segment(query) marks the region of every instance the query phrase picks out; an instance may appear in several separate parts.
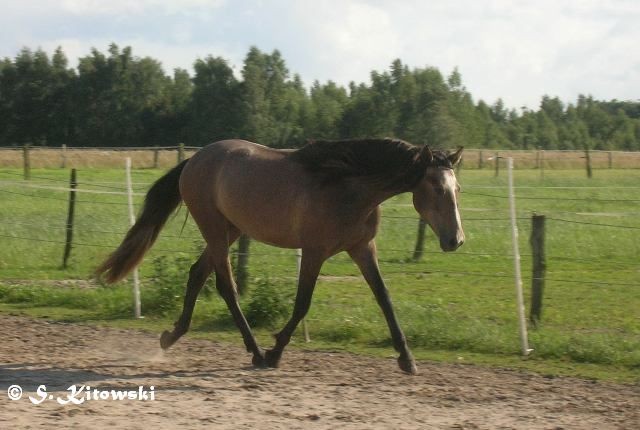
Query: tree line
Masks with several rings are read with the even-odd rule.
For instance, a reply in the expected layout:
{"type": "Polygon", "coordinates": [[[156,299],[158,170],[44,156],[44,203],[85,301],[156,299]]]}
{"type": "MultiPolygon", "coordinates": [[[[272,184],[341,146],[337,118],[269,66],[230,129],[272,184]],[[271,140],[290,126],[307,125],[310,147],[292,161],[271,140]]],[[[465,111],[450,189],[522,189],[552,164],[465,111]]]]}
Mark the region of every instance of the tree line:
{"type": "Polygon", "coordinates": [[[239,77],[225,59],[211,56],[195,61],[193,77],[186,70],[177,69],[168,77],[159,61],[149,57],[135,57],[130,47],[121,48],[112,43],[105,54],[94,48],[90,54],[80,59],[77,68],[71,68],[61,47],[50,56],[42,50],[22,49],[14,59],[6,58],[0,61],[0,146],[33,145],[93,147],[98,146],[172,146],[180,142],[198,147],[223,138],[244,138],[275,147],[297,147],[309,139],[338,139],[393,136],[418,144],[426,143],[441,147],[465,146],[471,148],[640,150],[640,101],[600,101],[581,94],[575,103],[566,103],[555,97],[543,96],[538,109],[507,109],[501,99],[492,104],[474,100],[463,84],[461,75],[456,68],[447,77],[434,67],[412,68],[395,59],[388,70],[371,72],[370,83],[350,83],[347,88],[330,81],[323,83],[316,81],[308,89],[297,74],[292,75],[278,50],[268,53],[253,47],[248,51],[239,77]]]}

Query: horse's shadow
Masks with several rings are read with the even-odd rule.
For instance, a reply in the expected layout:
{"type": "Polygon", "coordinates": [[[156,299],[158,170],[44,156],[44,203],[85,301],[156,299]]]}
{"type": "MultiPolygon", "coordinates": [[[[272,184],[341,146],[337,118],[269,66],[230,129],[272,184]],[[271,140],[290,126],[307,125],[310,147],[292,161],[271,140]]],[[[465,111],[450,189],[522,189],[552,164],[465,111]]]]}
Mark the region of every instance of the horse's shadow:
{"type": "MultiPolygon", "coordinates": [[[[45,385],[47,392],[68,390],[70,386],[74,385],[78,386],[89,385],[103,389],[120,388],[125,387],[129,389],[129,385],[135,384],[135,388],[139,385],[163,385],[163,381],[170,377],[199,379],[207,377],[211,378],[224,377],[222,373],[231,370],[226,368],[186,371],[165,371],[143,372],[127,374],[108,372],[100,372],[100,368],[113,366],[96,365],[93,370],[51,367],[42,368],[42,364],[21,363],[0,365],[0,389],[5,390],[12,385],[19,385],[25,393],[35,393],[40,385],[45,385]],[[126,383],[131,380],[131,384],[126,383]]],[[[190,390],[199,389],[185,380],[186,384],[171,384],[171,389],[190,390]]]]}
{"type": "Polygon", "coordinates": [[[25,392],[35,392],[40,385],[45,385],[48,391],[61,391],[65,390],[72,385],[84,385],[87,381],[96,382],[100,382],[112,379],[120,379],[120,376],[102,374],[98,372],[92,371],[73,369],[55,368],[38,368],[36,364],[26,363],[18,364],[0,365],[0,386],[19,385],[25,392]]]}

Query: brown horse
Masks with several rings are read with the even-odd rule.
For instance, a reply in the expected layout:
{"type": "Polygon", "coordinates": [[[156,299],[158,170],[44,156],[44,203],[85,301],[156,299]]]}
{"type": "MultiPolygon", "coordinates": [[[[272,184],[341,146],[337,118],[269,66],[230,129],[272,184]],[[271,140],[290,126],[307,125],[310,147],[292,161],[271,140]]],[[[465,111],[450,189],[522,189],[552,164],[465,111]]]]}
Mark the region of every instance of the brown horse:
{"type": "Polygon", "coordinates": [[[345,250],[358,266],[374,294],[388,324],[395,349],[399,352],[398,364],[403,371],[415,374],[416,366],[396,317],[378,266],[375,238],[380,221],[380,204],[394,195],[412,191],[414,207],[422,219],[427,222],[438,236],[443,251],[454,251],[464,242],[457,201],[459,190],[453,168],[461,159],[462,147],[452,154],[418,147],[399,140],[372,140],[313,142],[297,150],[276,150],[243,140],[227,140],[210,144],[160,178],[149,190],[140,216],[117,249],[96,271],[110,282],[121,280],[139,263],[170,215],[183,200],[207,243],[206,248],[190,270],[182,313],[171,332],[165,331],[159,340],[163,349],[169,348],[188,330],[197,296],[210,273],[215,270],[217,289],[227,304],[255,365],[277,367],[283,351],[298,324],[307,313],[320,269],[326,259],[345,250]],[[275,337],[275,347],[266,351],[259,347],[240,308],[229,259],[229,246],[243,233],[259,241],[281,247],[302,249],[302,258],[294,311],[289,321],[275,337]]]}

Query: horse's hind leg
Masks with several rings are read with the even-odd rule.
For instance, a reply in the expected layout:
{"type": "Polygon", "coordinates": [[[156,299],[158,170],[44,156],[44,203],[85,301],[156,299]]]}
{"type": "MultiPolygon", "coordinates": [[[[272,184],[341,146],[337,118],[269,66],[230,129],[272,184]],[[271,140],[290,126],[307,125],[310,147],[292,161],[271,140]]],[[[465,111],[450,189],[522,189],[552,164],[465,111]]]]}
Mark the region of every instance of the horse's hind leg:
{"type": "Polygon", "coordinates": [[[247,351],[253,353],[252,363],[256,366],[264,366],[264,350],[258,346],[257,342],[243,313],[239,305],[237,291],[231,270],[231,267],[228,256],[228,251],[226,248],[224,254],[216,255],[215,260],[216,286],[219,293],[226,303],[231,313],[234,320],[242,335],[247,351]]]}
{"type": "Polygon", "coordinates": [[[185,293],[183,308],[180,318],[176,321],[172,332],[164,331],[161,336],[160,343],[162,348],[166,349],[173,345],[178,339],[188,331],[191,321],[197,297],[202,288],[213,269],[213,259],[206,248],[197,261],[191,267],[187,284],[187,289],[185,293]]]}
{"type": "Polygon", "coordinates": [[[192,201],[191,205],[187,203],[194,219],[207,243],[207,248],[216,277],[216,288],[226,303],[234,320],[242,335],[247,351],[253,353],[253,364],[257,366],[264,366],[264,351],[259,346],[239,305],[237,291],[232,274],[229,258],[229,246],[240,236],[240,231],[234,226],[216,209],[206,204],[202,205],[200,201],[192,201]]]}

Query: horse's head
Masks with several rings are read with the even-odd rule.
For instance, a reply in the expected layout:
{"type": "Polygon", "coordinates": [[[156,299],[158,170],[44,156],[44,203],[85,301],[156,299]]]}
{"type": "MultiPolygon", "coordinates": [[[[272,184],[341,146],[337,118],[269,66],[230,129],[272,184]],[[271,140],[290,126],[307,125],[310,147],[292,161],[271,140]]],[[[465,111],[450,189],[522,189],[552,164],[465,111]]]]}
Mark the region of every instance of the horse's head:
{"type": "Polygon", "coordinates": [[[446,252],[454,251],[463,244],[465,238],[461,223],[458,206],[458,200],[460,188],[453,169],[460,161],[462,153],[462,146],[454,153],[434,153],[425,145],[420,154],[422,164],[427,166],[425,175],[413,190],[413,201],[415,209],[420,215],[421,219],[427,222],[439,238],[441,249],[446,252]]]}

